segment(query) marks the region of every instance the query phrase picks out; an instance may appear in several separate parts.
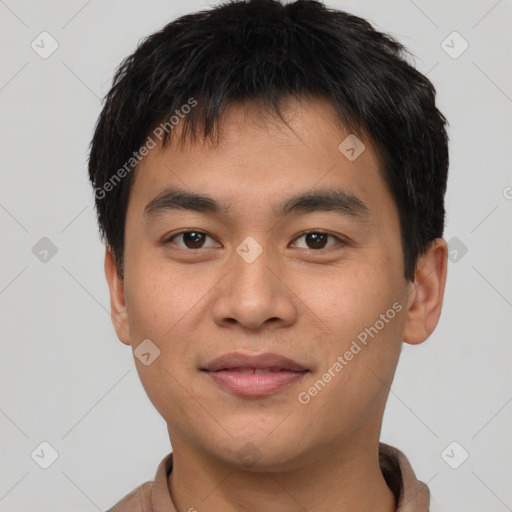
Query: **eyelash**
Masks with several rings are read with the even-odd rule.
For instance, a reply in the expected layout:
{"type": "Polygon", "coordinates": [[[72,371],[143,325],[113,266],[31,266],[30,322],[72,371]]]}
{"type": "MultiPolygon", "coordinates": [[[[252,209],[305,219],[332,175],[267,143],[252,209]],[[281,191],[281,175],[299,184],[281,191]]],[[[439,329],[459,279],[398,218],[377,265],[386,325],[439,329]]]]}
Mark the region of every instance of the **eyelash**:
{"type": "MultiPolygon", "coordinates": [[[[295,241],[309,234],[315,234],[326,235],[336,240],[336,245],[331,247],[324,248],[318,249],[303,249],[312,252],[319,252],[323,250],[332,249],[338,246],[342,247],[348,244],[347,242],[336,236],[330,233],[324,231],[318,230],[311,230],[302,233],[297,236],[294,240],[295,241]]],[[[163,241],[163,245],[166,245],[172,243],[173,239],[185,234],[192,233],[196,233],[202,235],[208,236],[213,239],[213,238],[205,232],[198,230],[186,230],[175,234],[163,241]]],[[[189,251],[197,251],[205,248],[202,247],[195,249],[184,247],[177,246],[181,249],[189,251]]]]}

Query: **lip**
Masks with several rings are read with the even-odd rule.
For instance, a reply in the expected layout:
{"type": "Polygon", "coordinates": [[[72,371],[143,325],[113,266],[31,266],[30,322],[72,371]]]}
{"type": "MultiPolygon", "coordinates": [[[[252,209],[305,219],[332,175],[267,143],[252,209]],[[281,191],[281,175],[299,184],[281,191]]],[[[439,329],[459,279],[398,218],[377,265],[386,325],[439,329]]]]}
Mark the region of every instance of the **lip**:
{"type": "Polygon", "coordinates": [[[255,356],[251,356],[238,353],[230,353],[219,357],[210,362],[206,368],[201,369],[205,374],[224,390],[236,395],[246,397],[261,397],[273,394],[282,389],[297,383],[309,371],[300,364],[286,357],[271,353],[267,353],[255,356]],[[257,369],[262,371],[255,374],[257,369]]]}
{"type": "Polygon", "coordinates": [[[238,353],[227,353],[209,362],[204,370],[212,372],[223,370],[228,370],[236,368],[254,368],[263,369],[267,368],[281,370],[286,370],[296,372],[301,372],[307,370],[306,368],[297,362],[287,357],[272,353],[266,353],[258,355],[249,355],[238,353]]]}

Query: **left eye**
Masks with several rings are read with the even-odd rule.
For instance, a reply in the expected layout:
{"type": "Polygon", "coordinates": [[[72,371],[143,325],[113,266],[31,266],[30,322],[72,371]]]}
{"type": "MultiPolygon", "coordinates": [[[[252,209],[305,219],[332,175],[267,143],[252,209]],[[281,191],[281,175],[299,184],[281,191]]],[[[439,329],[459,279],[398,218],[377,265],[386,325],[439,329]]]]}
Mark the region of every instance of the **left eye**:
{"type": "Polygon", "coordinates": [[[343,241],[333,235],[327,233],[316,231],[310,231],[312,232],[304,233],[295,240],[298,240],[305,237],[305,243],[308,244],[313,245],[313,247],[305,247],[306,249],[310,249],[317,250],[326,248],[327,241],[329,237],[335,241],[334,245],[339,244],[343,244],[343,241]]]}

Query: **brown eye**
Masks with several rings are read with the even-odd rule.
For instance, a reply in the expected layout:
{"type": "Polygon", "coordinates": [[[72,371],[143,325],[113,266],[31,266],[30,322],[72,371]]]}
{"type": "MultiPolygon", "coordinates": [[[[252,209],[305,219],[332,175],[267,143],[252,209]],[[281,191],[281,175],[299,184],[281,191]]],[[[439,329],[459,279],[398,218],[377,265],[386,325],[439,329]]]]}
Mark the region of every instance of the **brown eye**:
{"type": "Polygon", "coordinates": [[[205,233],[198,231],[185,231],[175,235],[168,239],[165,243],[174,243],[180,247],[187,249],[202,249],[206,238],[211,238],[205,233]],[[178,243],[174,242],[175,239],[182,240],[183,245],[178,243]]]}
{"type": "Polygon", "coordinates": [[[314,246],[310,248],[316,249],[320,249],[324,248],[327,242],[328,237],[329,236],[323,233],[309,233],[305,235],[306,237],[306,242],[308,245],[310,244],[314,246]]]}
{"type": "Polygon", "coordinates": [[[335,243],[329,247],[337,245],[343,245],[344,242],[337,237],[324,232],[318,231],[312,231],[310,232],[304,233],[297,238],[296,240],[303,238],[305,239],[306,249],[317,250],[325,249],[329,238],[335,240],[335,243]]]}

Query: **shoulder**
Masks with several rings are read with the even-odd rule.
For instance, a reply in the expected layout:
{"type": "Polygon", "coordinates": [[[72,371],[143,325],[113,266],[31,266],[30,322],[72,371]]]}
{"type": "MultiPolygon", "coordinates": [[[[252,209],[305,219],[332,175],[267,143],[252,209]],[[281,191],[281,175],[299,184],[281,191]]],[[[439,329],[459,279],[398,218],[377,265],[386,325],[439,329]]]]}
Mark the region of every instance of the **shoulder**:
{"type": "Polygon", "coordinates": [[[423,482],[417,479],[415,474],[407,457],[399,449],[383,443],[379,443],[379,452],[381,469],[386,482],[394,494],[397,501],[397,512],[428,512],[430,500],[430,492],[428,486],[423,482]]]}
{"type": "Polygon", "coordinates": [[[135,489],[124,497],[111,508],[106,511],[109,512],[140,512],[141,510],[145,512],[152,512],[151,496],[154,484],[154,481],[147,481],[135,489]]]}
{"type": "Polygon", "coordinates": [[[168,475],[172,469],[173,456],[172,458],[172,452],[165,456],[159,465],[154,480],[147,481],[125,496],[111,508],[106,512],[152,512],[164,510],[176,512],[171,499],[167,481],[168,475]]]}

